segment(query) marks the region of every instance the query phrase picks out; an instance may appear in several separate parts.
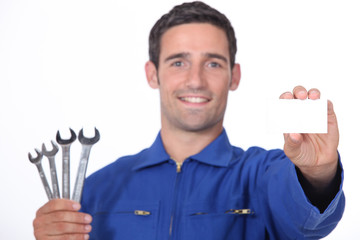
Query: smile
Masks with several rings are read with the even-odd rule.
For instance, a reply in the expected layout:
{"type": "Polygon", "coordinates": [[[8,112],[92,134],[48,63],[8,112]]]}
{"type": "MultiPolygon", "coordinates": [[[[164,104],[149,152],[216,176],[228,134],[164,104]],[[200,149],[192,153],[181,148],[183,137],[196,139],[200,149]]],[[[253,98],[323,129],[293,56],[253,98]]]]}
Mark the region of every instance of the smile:
{"type": "Polygon", "coordinates": [[[180,97],[180,100],[191,103],[202,103],[209,102],[209,99],[208,99],[201,97],[180,97]]]}

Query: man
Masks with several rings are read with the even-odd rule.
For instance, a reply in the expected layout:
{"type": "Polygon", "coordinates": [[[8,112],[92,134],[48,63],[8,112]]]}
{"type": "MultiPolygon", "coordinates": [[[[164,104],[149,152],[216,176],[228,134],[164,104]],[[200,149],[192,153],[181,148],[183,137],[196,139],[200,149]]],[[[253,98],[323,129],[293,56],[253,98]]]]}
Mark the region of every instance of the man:
{"type": "MultiPolygon", "coordinates": [[[[194,2],[177,6],[157,22],[150,33],[150,58],[145,67],[148,84],[155,89],[159,89],[161,106],[161,130],[152,146],[135,155],[124,157],[93,174],[86,181],[81,205],[68,200],[59,199],[50,201],[38,210],[34,223],[34,233],[37,239],[96,239],[265,239],[318,239],[328,234],[341,218],[344,208],[344,195],[341,189],[342,170],[337,149],[339,138],[338,127],[332,103],[328,101],[328,134],[285,134],[284,150],[274,150],[268,151],[255,147],[245,151],[230,144],[223,126],[223,121],[229,90],[236,90],[240,81],[240,65],[235,63],[236,39],[230,23],[224,15],[200,2],[194,2]]],[[[318,99],[321,93],[316,89],[307,90],[298,85],[293,91],[282,94],[281,98],[318,99]]]]}

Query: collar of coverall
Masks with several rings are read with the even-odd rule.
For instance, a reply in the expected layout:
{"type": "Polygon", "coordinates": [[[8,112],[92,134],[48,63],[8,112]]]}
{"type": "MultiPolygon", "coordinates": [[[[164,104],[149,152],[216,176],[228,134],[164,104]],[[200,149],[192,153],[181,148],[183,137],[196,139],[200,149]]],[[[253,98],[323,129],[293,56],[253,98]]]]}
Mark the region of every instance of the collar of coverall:
{"type": "MultiPolygon", "coordinates": [[[[222,133],[212,142],[199,153],[189,157],[189,159],[198,161],[203,163],[209,165],[220,167],[228,167],[232,157],[232,147],[230,143],[227,135],[225,129],[223,129],[222,133]]],[[[154,142],[151,147],[143,151],[140,155],[138,161],[133,168],[133,170],[137,170],[161,164],[162,163],[171,160],[171,157],[166,152],[159,132],[154,142]]]]}

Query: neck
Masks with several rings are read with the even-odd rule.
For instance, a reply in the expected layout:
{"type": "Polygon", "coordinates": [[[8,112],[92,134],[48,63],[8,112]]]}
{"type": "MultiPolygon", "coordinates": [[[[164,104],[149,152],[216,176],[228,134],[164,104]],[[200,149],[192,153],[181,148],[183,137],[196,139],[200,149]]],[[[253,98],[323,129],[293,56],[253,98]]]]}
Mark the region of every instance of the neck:
{"type": "Polygon", "coordinates": [[[162,139],[165,149],[172,159],[178,162],[183,162],[187,158],[192,155],[194,155],[198,153],[208,145],[215,139],[220,135],[223,129],[222,125],[210,129],[199,131],[195,131],[173,130],[175,129],[170,130],[163,127],[161,130],[161,135],[162,139]]]}

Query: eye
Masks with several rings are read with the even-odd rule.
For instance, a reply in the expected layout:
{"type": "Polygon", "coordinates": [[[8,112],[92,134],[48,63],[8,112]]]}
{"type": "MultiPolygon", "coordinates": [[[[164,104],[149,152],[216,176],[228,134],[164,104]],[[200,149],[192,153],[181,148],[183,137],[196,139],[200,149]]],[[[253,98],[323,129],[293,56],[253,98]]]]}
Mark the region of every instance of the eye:
{"type": "Polygon", "coordinates": [[[208,65],[208,67],[213,68],[218,68],[222,66],[218,63],[216,62],[215,62],[210,62],[208,65]]]}
{"type": "Polygon", "coordinates": [[[179,67],[184,66],[184,63],[181,61],[176,61],[171,64],[171,65],[175,67],[179,67]]]}

